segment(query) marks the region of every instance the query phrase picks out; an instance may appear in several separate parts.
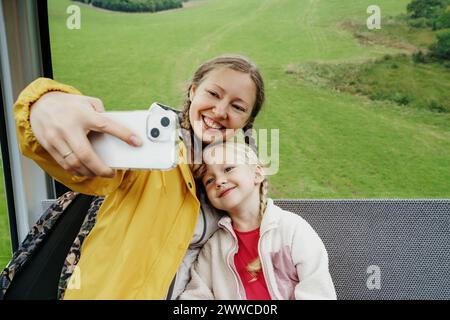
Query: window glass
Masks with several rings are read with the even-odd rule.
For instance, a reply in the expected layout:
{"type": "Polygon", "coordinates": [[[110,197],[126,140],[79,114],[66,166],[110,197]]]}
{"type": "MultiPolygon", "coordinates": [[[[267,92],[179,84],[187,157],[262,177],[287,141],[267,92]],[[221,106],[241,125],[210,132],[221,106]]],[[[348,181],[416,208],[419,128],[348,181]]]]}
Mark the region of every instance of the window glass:
{"type": "Polygon", "coordinates": [[[270,176],[270,195],[275,198],[444,198],[450,195],[450,112],[450,76],[444,50],[440,58],[432,58],[430,48],[436,48],[437,32],[431,26],[432,20],[407,18],[415,13],[407,10],[408,0],[391,1],[383,0],[372,6],[370,1],[311,1],[211,0],[183,2],[183,8],[152,13],[129,13],[106,10],[89,4],[59,0],[49,0],[49,13],[54,79],[74,86],[87,95],[100,97],[108,110],[146,109],[154,100],[178,108],[185,96],[188,81],[200,63],[219,54],[236,53],[248,56],[259,65],[265,79],[267,102],[256,122],[256,128],[279,129],[279,167],[277,173],[270,176]]]}

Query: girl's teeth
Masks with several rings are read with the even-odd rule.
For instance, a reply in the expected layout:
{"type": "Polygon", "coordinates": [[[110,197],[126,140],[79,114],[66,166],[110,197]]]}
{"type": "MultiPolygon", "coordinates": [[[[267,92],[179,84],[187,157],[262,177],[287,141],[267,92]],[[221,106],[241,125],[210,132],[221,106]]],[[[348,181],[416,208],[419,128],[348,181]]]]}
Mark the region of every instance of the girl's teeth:
{"type": "Polygon", "coordinates": [[[205,117],[204,118],[204,122],[210,127],[214,129],[219,129],[223,127],[217,124],[211,120],[205,117]]]}

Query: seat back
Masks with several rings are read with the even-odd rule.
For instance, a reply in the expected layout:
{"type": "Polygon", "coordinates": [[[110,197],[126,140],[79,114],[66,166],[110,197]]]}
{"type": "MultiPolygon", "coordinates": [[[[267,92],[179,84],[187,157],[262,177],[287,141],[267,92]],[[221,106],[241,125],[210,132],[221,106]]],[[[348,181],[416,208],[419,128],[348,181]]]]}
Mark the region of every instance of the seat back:
{"type": "Polygon", "coordinates": [[[280,207],[300,215],[312,225],[322,239],[328,251],[331,273],[339,299],[450,299],[450,199],[441,200],[289,200],[278,199],[273,201],[280,207]]]}

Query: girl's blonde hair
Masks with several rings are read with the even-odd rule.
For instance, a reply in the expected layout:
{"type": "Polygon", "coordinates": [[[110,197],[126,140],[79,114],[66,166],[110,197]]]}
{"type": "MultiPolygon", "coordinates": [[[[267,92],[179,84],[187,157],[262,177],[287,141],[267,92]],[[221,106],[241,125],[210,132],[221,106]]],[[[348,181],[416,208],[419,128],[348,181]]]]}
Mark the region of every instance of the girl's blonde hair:
{"type": "MultiPolygon", "coordinates": [[[[265,101],[265,91],[263,79],[260,72],[255,64],[249,58],[239,55],[223,55],[212,59],[202,64],[194,74],[187,89],[185,99],[183,103],[180,122],[182,128],[192,133],[192,128],[189,117],[189,112],[191,104],[190,96],[189,96],[192,86],[198,87],[208,74],[212,71],[221,68],[227,68],[244,73],[249,74],[256,87],[256,99],[249,118],[243,129],[244,132],[252,132],[249,130],[253,129],[253,124],[256,117],[260,111],[265,101]]],[[[185,142],[191,150],[190,158],[191,168],[192,172],[196,172],[200,165],[194,163],[192,158],[194,145],[193,141],[185,141],[185,142]]],[[[246,135],[245,142],[250,145],[254,146],[255,144],[251,135],[246,135]]],[[[191,140],[193,140],[195,135],[191,134],[191,140]]]]}
{"type": "MultiPolygon", "coordinates": [[[[263,168],[263,165],[259,159],[254,149],[247,144],[236,142],[222,142],[224,143],[212,144],[205,148],[204,153],[205,154],[211,153],[213,149],[218,147],[227,148],[232,147],[236,152],[233,159],[237,160],[237,164],[241,164],[256,165],[263,168]]],[[[266,175],[260,185],[259,196],[260,194],[259,209],[259,220],[261,221],[266,209],[268,188],[268,181],[266,175]]],[[[246,269],[251,274],[252,278],[250,282],[256,281],[258,272],[262,269],[260,257],[258,257],[247,265],[246,269]]],[[[205,175],[208,163],[202,163],[196,173],[195,177],[200,180],[205,175]]]]}

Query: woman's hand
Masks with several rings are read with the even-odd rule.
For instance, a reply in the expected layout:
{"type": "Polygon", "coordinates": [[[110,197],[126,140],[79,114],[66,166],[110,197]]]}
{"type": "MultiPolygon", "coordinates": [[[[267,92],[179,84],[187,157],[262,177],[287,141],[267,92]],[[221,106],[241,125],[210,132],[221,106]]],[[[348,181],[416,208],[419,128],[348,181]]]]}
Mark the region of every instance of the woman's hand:
{"type": "Polygon", "coordinates": [[[94,151],[87,137],[88,132],[92,130],[113,135],[133,146],[141,145],[140,139],[132,131],[101,114],[104,110],[102,101],[96,98],[59,92],[49,92],[44,95],[31,106],[30,115],[30,122],[34,135],[45,150],[66,170],[74,175],[91,177],[95,176],[114,177],[114,170],[104,164],[94,151]]]}

